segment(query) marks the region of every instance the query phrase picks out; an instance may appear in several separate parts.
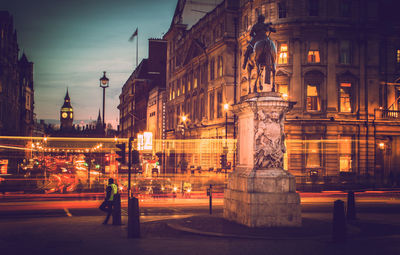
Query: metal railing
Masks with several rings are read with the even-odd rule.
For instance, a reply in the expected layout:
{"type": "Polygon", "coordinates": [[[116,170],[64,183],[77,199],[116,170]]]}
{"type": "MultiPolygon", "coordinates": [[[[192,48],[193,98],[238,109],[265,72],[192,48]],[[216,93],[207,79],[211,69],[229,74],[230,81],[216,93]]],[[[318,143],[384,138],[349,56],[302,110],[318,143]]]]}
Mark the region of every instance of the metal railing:
{"type": "Polygon", "coordinates": [[[398,110],[380,109],[375,109],[374,112],[374,119],[381,119],[400,120],[400,111],[398,110]]]}

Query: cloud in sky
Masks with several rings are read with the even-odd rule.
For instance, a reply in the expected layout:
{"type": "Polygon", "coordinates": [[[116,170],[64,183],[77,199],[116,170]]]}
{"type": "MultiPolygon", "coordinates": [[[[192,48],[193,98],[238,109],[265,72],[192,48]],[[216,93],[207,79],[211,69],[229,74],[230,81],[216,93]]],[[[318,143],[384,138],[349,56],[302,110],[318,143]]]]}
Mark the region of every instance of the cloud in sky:
{"type": "Polygon", "coordinates": [[[17,32],[20,49],[25,52],[29,60],[34,62],[35,110],[38,119],[58,119],[60,108],[68,86],[76,119],[82,119],[97,118],[98,110],[102,108],[102,90],[99,86],[99,79],[105,70],[110,80],[110,87],[106,89],[106,122],[112,122],[115,127],[119,115],[117,107],[122,86],[132,72],[135,65],[136,43],[128,42],[129,38],[136,28],[139,27],[139,61],[148,57],[148,38],[160,38],[168,30],[177,0],[154,0],[150,1],[134,0],[73,0],[65,1],[43,0],[6,0],[1,9],[9,11],[14,16],[14,24],[17,32]]]}

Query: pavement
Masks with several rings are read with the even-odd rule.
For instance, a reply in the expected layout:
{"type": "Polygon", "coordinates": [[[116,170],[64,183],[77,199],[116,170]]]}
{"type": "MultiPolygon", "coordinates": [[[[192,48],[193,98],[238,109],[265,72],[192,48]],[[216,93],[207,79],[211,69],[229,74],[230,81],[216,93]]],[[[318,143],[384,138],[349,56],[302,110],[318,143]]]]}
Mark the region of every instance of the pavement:
{"type": "Polygon", "coordinates": [[[400,219],[398,211],[380,212],[378,210],[356,214],[358,219],[347,223],[348,238],[346,243],[333,243],[331,235],[332,223],[332,214],[328,212],[302,212],[302,227],[296,228],[250,228],[222,219],[222,210],[216,210],[214,215],[203,214],[159,215],[141,216],[141,239],[127,239],[127,216],[122,217],[123,226],[101,225],[104,216],[77,216],[22,218],[0,218],[0,246],[1,254],[69,254],[186,254],[227,254],[231,255],[240,254],[291,254],[323,255],[362,254],[396,255],[400,253],[400,219]]]}

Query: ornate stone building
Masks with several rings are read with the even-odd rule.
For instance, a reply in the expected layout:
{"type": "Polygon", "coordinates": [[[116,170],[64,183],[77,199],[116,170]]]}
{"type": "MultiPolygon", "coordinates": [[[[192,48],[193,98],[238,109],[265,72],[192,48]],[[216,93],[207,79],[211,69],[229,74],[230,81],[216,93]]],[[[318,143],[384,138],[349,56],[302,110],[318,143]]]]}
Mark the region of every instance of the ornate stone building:
{"type": "MultiPolygon", "coordinates": [[[[225,103],[234,104],[247,94],[248,84],[246,71],[241,69],[244,51],[250,38],[249,31],[262,13],[278,32],[270,35],[277,47],[277,89],[286,99],[297,102],[294,108],[287,116],[285,133],[288,152],[284,167],[301,179],[310,180],[310,175],[318,176],[320,181],[335,182],[355,177],[370,177],[383,182],[385,178],[399,173],[400,159],[400,49],[399,23],[394,8],[395,0],[359,0],[242,0],[238,1],[224,1],[190,26],[184,23],[185,1],[178,1],[172,24],[164,38],[168,41],[167,72],[167,120],[168,138],[224,138],[224,112],[221,106],[225,103]],[[237,31],[235,35],[235,17],[238,21],[237,31]],[[187,116],[183,124],[181,116],[187,116]],[[238,49],[234,48],[237,41],[238,49]]],[[[218,166],[216,155],[201,159],[192,158],[190,164],[205,166],[218,166]]],[[[228,111],[228,138],[234,138],[233,117],[228,111]]],[[[272,88],[265,83],[264,92],[272,88]]],[[[254,73],[250,81],[256,79],[254,73]]]]}
{"type": "Polygon", "coordinates": [[[13,17],[6,11],[0,11],[0,135],[31,135],[34,124],[34,100],[33,77],[33,63],[29,62],[25,54],[18,58],[19,50],[17,39],[17,33],[14,28],[13,23],[13,17]]]}
{"type": "MultiPolygon", "coordinates": [[[[224,104],[231,104],[235,103],[234,97],[235,93],[235,69],[236,57],[235,21],[238,17],[238,1],[219,1],[217,7],[211,3],[187,8],[185,1],[178,1],[174,16],[170,28],[163,38],[168,41],[167,56],[167,102],[166,106],[167,116],[167,137],[173,139],[182,139],[186,141],[190,139],[201,139],[205,142],[209,139],[216,139],[225,138],[226,122],[224,104]],[[191,20],[192,24],[184,23],[187,19],[186,15],[191,16],[190,10],[195,10],[204,6],[213,7],[210,11],[196,21],[191,20]]],[[[205,151],[187,151],[192,153],[185,158],[188,164],[197,167],[201,165],[202,169],[216,166],[221,145],[218,142],[212,150],[209,144],[204,144],[205,151]]],[[[176,169],[178,163],[182,163],[186,149],[185,145],[172,144],[167,149],[169,169],[176,169]]],[[[228,128],[229,138],[233,138],[233,121],[232,114],[228,111],[228,128]]],[[[187,144],[189,148],[198,147],[187,144]]]]}
{"type": "Polygon", "coordinates": [[[34,116],[34,99],[33,76],[33,63],[28,60],[25,54],[23,54],[18,63],[19,73],[19,84],[21,85],[20,96],[20,121],[21,135],[28,136],[32,136],[35,123],[34,116]]]}
{"type": "MultiPolygon", "coordinates": [[[[241,0],[239,43],[243,54],[249,38],[249,30],[261,13],[266,16],[266,22],[271,22],[278,32],[270,36],[277,44],[277,90],[290,100],[298,102],[288,115],[286,123],[287,149],[286,168],[297,176],[317,175],[328,182],[337,177],[346,178],[357,176],[373,176],[378,181],[399,172],[400,160],[400,111],[399,107],[400,85],[400,25],[395,12],[390,10],[394,5],[394,1],[360,0],[342,0],[338,1],[318,0],[302,0],[252,1],[241,0]]],[[[240,97],[247,94],[247,75],[243,70],[240,74],[240,97]]],[[[264,85],[266,92],[271,88],[264,85]]],[[[244,61],[241,53],[240,61],[244,61]]]]}

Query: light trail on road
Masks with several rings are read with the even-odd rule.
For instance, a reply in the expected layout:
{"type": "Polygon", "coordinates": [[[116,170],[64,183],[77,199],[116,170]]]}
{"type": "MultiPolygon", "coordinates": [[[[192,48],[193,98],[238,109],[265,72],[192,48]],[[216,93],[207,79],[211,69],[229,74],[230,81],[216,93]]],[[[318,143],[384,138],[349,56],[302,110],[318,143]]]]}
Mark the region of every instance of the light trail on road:
{"type": "MultiPolygon", "coordinates": [[[[84,193],[80,194],[41,194],[29,195],[24,198],[23,194],[2,195],[0,201],[0,211],[48,210],[83,209],[89,209],[98,208],[104,197],[103,193],[84,193]]],[[[139,195],[139,199],[140,207],[163,207],[167,208],[180,207],[189,207],[198,206],[205,207],[209,205],[209,200],[205,193],[200,192],[194,194],[190,197],[186,197],[178,194],[175,198],[171,196],[167,197],[154,197],[150,195],[139,195]]],[[[400,204],[400,191],[388,191],[386,192],[379,191],[375,192],[356,192],[356,203],[375,203],[400,204]]],[[[301,201],[302,204],[333,204],[334,200],[340,199],[346,201],[347,197],[347,193],[343,192],[325,192],[323,193],[300,193],[301,201]]],[[[213,206],[223,206],[223,193],[213,193],[213,206]]],[[[127,198],[124,196],[121,203],[122,207],[127,207],[127,198]]]]}

